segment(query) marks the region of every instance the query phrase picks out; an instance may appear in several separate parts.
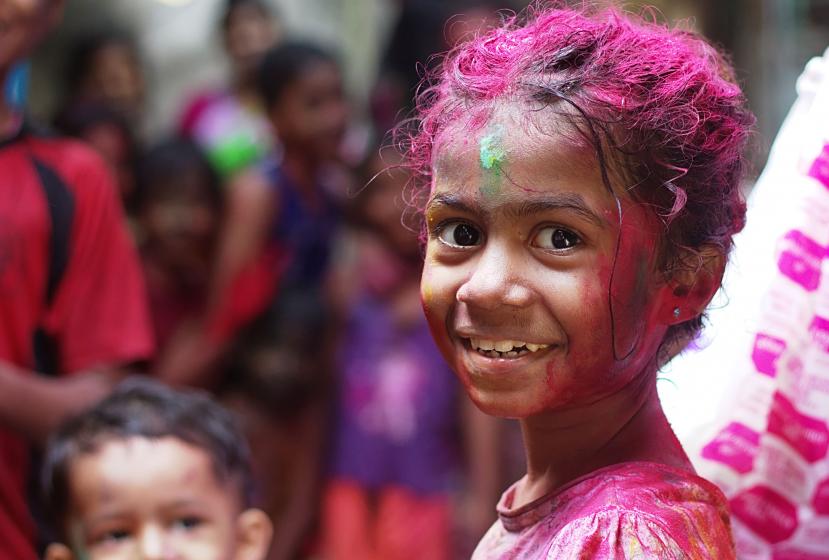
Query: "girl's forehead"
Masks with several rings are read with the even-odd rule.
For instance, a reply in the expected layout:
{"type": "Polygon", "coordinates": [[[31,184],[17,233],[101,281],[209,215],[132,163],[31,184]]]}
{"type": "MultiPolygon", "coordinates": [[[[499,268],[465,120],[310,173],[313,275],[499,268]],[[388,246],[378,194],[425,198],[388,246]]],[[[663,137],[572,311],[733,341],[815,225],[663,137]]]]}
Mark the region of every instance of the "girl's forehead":
{"type": "Polygon", "coordinates": [[[574,182],[595,184],[599,191],[609,195],[594,148],[588,144],[578,130],[551,111],[537,111],[535,115],[528,113],[528,109],[520,105],[507,105],[496,110],[484,122],[473,115],[461,118],[447,126],[438,137],[434,149],[432,191],[437,185],[466,184],[476,181],[510,184],[529,189],[539,189],[549,185],[559,185],[574,182]]]}

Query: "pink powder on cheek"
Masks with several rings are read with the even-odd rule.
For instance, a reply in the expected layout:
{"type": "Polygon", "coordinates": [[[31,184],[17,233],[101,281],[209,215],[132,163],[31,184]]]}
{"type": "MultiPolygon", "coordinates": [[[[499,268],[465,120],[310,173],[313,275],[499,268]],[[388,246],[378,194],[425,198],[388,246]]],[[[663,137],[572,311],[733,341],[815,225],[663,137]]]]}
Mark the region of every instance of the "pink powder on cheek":
{"type": "Polygon", "coordinates": [[[612,268],[609,260],[600,262],[592,281],[586,281],[580,286],[579,303],[594,312],[581,316],[565,325],[568,345],[564,359],[568,367],[566,372],[560,371],[562,355],[558,354],[547,366],[547,384],[550,400],[554,400],[557,404],[566,404],[571,402],[584,392],[595,389],[597,379],[591,375],[582,375],[593,371],[598,358],[612,351],[608,337],[607,297],[612,268]],[[562,378],[566,374],[568,379],[562,378]]]}

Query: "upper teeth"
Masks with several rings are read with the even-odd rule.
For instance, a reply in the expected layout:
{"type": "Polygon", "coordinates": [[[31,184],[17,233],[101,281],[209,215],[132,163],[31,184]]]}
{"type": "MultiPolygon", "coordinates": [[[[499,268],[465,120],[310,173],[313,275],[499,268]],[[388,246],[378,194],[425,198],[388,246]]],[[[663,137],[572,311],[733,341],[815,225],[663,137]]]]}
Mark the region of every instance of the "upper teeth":
{"type": "Polygon", "coordinates": [[[508,352],[526,347],[527,350],[534,352],[548,347],[550,345],[544,344],[536,344],[513,340],[493,341],[491,340],[470,338],[471,346],[479,350],[488,351],[494,350],[500,352],[508,352]]]}

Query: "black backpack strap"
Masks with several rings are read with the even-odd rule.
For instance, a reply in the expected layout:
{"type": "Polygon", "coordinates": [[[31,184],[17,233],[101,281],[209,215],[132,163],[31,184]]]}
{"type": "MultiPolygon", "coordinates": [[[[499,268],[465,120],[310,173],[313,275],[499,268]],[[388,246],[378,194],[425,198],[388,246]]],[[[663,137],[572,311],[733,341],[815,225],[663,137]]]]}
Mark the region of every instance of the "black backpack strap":
{"type": "MultiPolygon", "coordinates": [[[[69,258],[71,234],[75,207],[75,200],[67,185],[54,170],[33,156],[32,161],[45,195],[51,224],[51,234],[49,244],[49,261],[45,301],[47,308],[52,305],[67,266],[69,258]]],[[[59,371],[58,350],[56,342],[41,326],[33,334],[33,344],[36,370],[46,375],[57,375],[59,371]]]]}

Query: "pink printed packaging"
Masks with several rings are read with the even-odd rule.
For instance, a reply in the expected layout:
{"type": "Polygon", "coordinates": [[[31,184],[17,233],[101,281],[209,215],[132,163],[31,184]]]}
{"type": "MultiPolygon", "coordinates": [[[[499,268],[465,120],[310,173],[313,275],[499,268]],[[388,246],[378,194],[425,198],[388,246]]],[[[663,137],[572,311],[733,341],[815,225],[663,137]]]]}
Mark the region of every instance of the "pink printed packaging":
{"type": "Polygon", "coordinates": [[[829,188],[829,144],[825,144],[821,152],[812,164],[809,170],[808,175],[821,182],[825,187],[829,188]]]}
{"type": "Polygon", "coordinates": [[[793,535],[798,526],[797,511],[796,506],[768,486],[757,485],[736,495],[730,502],[732,514],[754,532],[770,543],[782,542],[793,535]]]}
{"type": "Polygon", "coordinates": [[[829,353],[829,320],[825,318],[816,315],[813,320],[809,328],[810,333],[815,344],[825,352],[829,353]]]}
{"type": "Polygon", "coordinates": [[[817,486],[812,500],[812,504],[816,513],[823,515],[829,515],[829,477],[820,482],[817,486]]]}
{"type": "Polygon", "coordinates": [[[729,466],[739,473],[744,474],[752,470],[754,458],[757,454],[759,443],[759,434],[741,423],[733,422],[721,431],[716,438],[703,448],[702,456],[729,466]]]}
{"type": "Polygon", "coordinates": [[[752,353],[752,359],[757,371],[771,377],[775,377],[777,372],[777,362],[779,358],[786,349],[786,344],[784,340],[760,333],[759,332],[756,336],[752,353]]]}
{"type": "Polygon", "coordinates": [[[787,548],[780,550],[775,550],[772,556],[772,560],[829,560],[829,554],[822,554],[791,548],[787,548]]]}
{"type": "Polygon", "coordinates": [[[818,288],[820,281],[820,266],[826,252],[825,248],[798,230],[790,230],[780,242],[781,252],[778,262],[778,267],[781,273],[808,291],[814,291],[818,288]]]}
{"type": "Polygon", "coordinates": [[[829,446],[829,430],[822,420],[813,418],[798,411],[791,402],[782,394],[778,392],[774,394],[768,422],[768,432],[777,436],[784,440],[802,456],[808,463],[814,463],[826,457],[829,446]]]}

